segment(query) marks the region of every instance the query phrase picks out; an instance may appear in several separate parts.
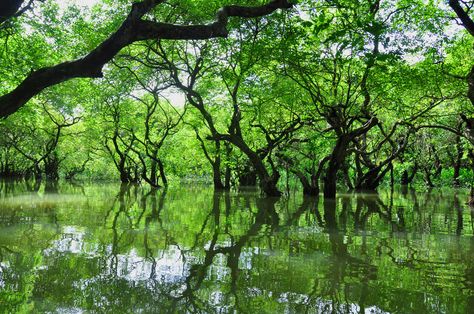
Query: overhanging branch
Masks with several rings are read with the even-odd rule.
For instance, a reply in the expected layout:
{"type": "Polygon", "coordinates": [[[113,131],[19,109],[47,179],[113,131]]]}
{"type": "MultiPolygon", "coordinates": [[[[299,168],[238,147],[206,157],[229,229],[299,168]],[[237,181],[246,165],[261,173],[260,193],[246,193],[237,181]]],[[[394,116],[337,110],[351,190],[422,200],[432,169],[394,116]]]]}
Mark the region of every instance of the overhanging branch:
{"type": "Polygon", "coordinates": [[[226,37],[228,33],[227,26],[229,17],[253,18],[268,15],[280,8],[287,9],[293,5],[287,0],[273,0],[263,6],[249,7],[233,5],[223,7],[218,10],[216,19],[213,23],[202,25],[194,25],[186,26],[142,20],[143,16],[165,0],[146,0],[134,4],[128,16],[119,29],[97,47],[84,57],[73,61],[66,62],[50,67],[46,67],[32,72],[12,91],[0,97],[0,117],[5,117],[13,113],[46,88],[74,78],[96,78],[102,76],[102,69],[105,64],[111,61],[121,49],[135,42],[149,39],[194,40],[206,39],[218,37],[226,37]]]}

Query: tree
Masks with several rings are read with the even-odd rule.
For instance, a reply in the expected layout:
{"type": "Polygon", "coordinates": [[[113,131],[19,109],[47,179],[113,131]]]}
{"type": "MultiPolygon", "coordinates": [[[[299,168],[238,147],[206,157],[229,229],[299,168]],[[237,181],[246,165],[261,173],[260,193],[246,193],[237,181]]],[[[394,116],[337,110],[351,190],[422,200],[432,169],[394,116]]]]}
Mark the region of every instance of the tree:
{"type": "MultiPolygon", "coordinates": [[[[263,49],[260,45],[264,45],[259,38],[259,21],[252,25],[248,25],[248,33],[241,32],[240,37],[229,45],[225,45],[209,47],[191,46],[186,50],[195,52],[195,54],[170,54],[166,51],[179,51],[184,49],[166,49],[159,43],[154,47],[150,47],[150,52],[146,54],[146,62],[157,68],[168,71],[175,86],[184,92],[190,105],[197,109],[201,115],[210,133],[207,139],[213,141],[215,154],[212,158],[205,146],[202,146],[207,158],[212,165],[214,186],[218,188],[222,188],[221,175],[221,142],[225,141],[231,144],[243,153],[248,159],[259,178],[261,188],[269,196],[280,196],[277,185],[280,175],[271,158],[271,153],[289,139],[303,125],[297,114],[291,111],[282,109],[280,113],[272,106],[272,111],[280,114],[270,123],[271,127],[265,125],[259,117],[263,117],[263,112],[256,112],[252,115],[256,118],[247,117],[242,114],[245,106],[246,111],[252,111],[251,107],[258,108],[264,108],[258,102],[256,97],[251,97],[252,93],[248,87],[252,85],[264,88],[268,82],[259,82],[259,74],[256,69],[266,62],[258,49],[263,49]],[[248,119],[250,128],[258,131],[260,137],[264,139],[261,147],[253,148],[250,140],[245,137],[242,124],[243,119],[248,119]],[[225,117],[227,124],[224,130],[219,130],[211,111],[220,106],[227,108],[230,113],[225,117]],[[202,87],[224,89],[226,93],[213,94],[203,90],[202,87]],[[209,55],[210,51],[218,55],[222,65],[209,55]],[[268,170],[265,161],[271,166],[271,174],[268,170]],[[159,59],[153,59],[151,53],[155,54],[159,59]]],[[[269,101],[265,99],[266,106],[270,105],[269,101]]]]}
{"type": "MultiPolygon", "coordinates": [[[[70,113],[63,106],[62,110],[55,110],[50,104],[44,103],[40,112],[41,116],[36,119],[28,120],[28,113],[18,120],[13,124],[3,124],[4,130],[5,140],[10,148],[8,152],[12,154],[11,147],[20,156],[23,161],[27,161],[28,166],[23,170],[21,175],[29,177],[31,173],[36,179],[40,179],[45,175],[48,180],[58,181],[59,177],[59,170],[60,164],[69,156],[65,155],[61,156],[58,147],[61,139],[65,136],[64,131],[80,122],[81,117],[70,113]]],[[[6,166],[12,170],[18,167],[6,161],[6,166]]],[[[19,157],[12,157],[17,160],[19,157]]],[[[12,161],[12,158],[6,158],[12,161]]]]}
{"type": "Polygon", "coordinates": [[[187,51],[195,51],[196,55],[192,55],[189,53],[183,53],[169,54],[161,42],[156,42],[147,46],[147,51],[145,54],[145,58],[133,57],[135,60],[156,72],[168,73],[171,84],[180,90],[185,94],[188,104],[198,110],[211,137],[214,145],[212,152],[207,146],[197,127],[193,127],[194,131],[206,158],[212,167],[213,179],[214,188],[218,190],[223,189],[229,189],[230,187],[227,177],[225,186],[222,180],[222,157],[224,153],[222,142],[218,137],[219,133],[217,124],[203,98],[196,86],[198,82],[214,64],[206,64],[210,57],[211,46],[206,44],[202,46],[195,42],[190,44],[174,45],[174,48],[168,47],[170,51],[177,51],[176,49],[187,51]]]}

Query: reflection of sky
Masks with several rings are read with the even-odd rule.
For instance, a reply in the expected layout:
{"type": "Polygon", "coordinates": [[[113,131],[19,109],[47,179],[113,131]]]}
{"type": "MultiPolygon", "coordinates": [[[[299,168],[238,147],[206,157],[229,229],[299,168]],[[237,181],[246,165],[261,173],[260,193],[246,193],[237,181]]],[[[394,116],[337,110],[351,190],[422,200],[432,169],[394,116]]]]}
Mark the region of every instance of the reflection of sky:
{"type": "MultiPolygon", "coordinates": [[[[71,226],[64,226],[59,239],[55,240],[50,247],[44,251],[45,256],[53,257],[59,253],[65,253],[85,255],[89,258],[107,259],[102,263],[105,267],[98,276],[91,278],[86,278],[74,283],[75,287],[82,290],[101,281],[104,276],[123,279],[131,283],[137,283],[142,282],[152,290],[154,286],[152,282],[174,287],[171,295],[179,298],[186,289],[185,280],[189,276],[191,265],[202,264],[205,258],[194,251],[184,251],[175,245],[170,245],[164,250],[155,250],[152,257],[145,257],[134,247],[128,253],[112,254],[113,250],[112,245],[102,246],[98,244],[88,242],[86,228],[71,226]]],[[[219,253],[215,255],[212,263],[207,270],[205,280],[211,281],[215,283],[224,283],[229,280],[230,270],[227,265],[227,255],[219,253]]],[[[226,302],[225,292],[218,287],[208,295],[208,302],[223,312],[227,312],[231,308],[226,302]]],[[[239,269],[248,270],[252,269],[252,258],[257,254],[262,254],[261,249],[254,247],[242,249],[239,261],[239,269]]],[[[224,241],[218,246],[230,246],[230,242],[224,241]]],[[[43,268],[48,268],[45,264],[43,268]]],[[[209,245],[205,246],[209,249],[209,245]]]]}
{"type": "Polygon", "coordinates": [[[213,260],[213,264],[211,265],[210,266],[208,270],[208,274],[207,278],[211,280],[218,281],[224,281],[230,273],[230,271],[226,265],[227,259],[225,255],[221,254],[217,254],[214,258],[213,260]]]}
{"type": "Polygon", "coordinates": [[[155,280],[161,283],[175,283],[181,281],[187,274],[185,271],[185,264],[182,256],[179,250],[175,247],[171,247],[167,250],[158,253],[160,257],[155,259],[154,262],[150,259],[146,259],[138,255],[136,250],[132,249],[129,253],[125,255],[123,254],[117,255],[118,263],[118,268],[116,272],[116,275],[131,282],[144,281],[151,279],[155,280]],[[150,277],[153,274],[154,272],[154,276],[150,277]]]}
{"type": "MultiPolygon", "coordinates": [[[[112,254],[113,249],[111,245],[105,246],[105,252],[101,252],[99,245],[86,242],[86,229],[73,226],[65,226],[59,239],[55,241],[51,247],[44,251],[46,255],[53,256],[58,253],[84,254],[94,258],[102,258],[106,259],[102,273],[94,278],[83,279],[73,284],[77,289],[85,290],[89,286],[99,283],[105,276],[122,279],[135,284],[141,282],[151,290],[156,289],[155,283],[165,286],[173,287],[169,295],[180,298],[186,290],[185,280],[190,274],[189,268],[194,264],[202,264],[204,261],[203,257],[191,251],[186,251],[175,245],[170,245],[164,250],[154,250],[153,258],[140,256],[140,252],[134,247],[128,253],[112,254]]],[[[360,312],[359,306],[355,304],[334,304],[330,301],[318,298],[314,299],[304,294],[289,292],[282,292],[277,295],[272,290],[263,290],[257,287],[247,287],[246,294],[252,298],[275,298],[278,303],[284,304],[291,312],[291,304],[308,305],[319,311],[343,310],[349,312],[360,312]]],[[[230,276],[230,270],[227,264],[227,256],[221,253],[215,255],[212,263],[207,270],[205,279],[216,284],[207,297],[207,302],[220,312],[226,313],[232,310],[232,305],[228,303],[225,285],[230,276]]],[[[238,264],[240,270],[251,270],[253,258],[257,255],[266,255],[270,252],[256,247],[242,248],[238,264]]],[[[366,313],[384,313],[381,309],[374,307],[366,308],[366,313]]],[[[217,246],[224,247],[232,245],[228,241],[223,241],[217,246]]],[[[209,242],[203,249],[209,250],[209,242]]],[[[3,284],[0,272],[0,288],[3,284]]]]}
{"type": "Polygon", "coordinates": [[[8,264],[6,263],[0,262],[0,288],[5,288],[5,282],[3,272],[4,268],[7,268],[8,266],[8,264]]]}
{"type": "MultiPolygon", "coordinates": [[[[177,246],[170,245],[166,250],[160,250],[155,254],[156,258],[147,258],[140,256],[135,248],[131,249],[127,254],[120,254],[112,255],[112,246],[108,245],[105,253],[109,259],[116,258],[117,269],[111,269],[108,262],[109,267],[105,273],[116,276],[131,282],[144,281],[151,279],[164,283],[173,283],[178,282],[186,276],[185,265],[181,252],[177,246]]],[[[92,244],[85,241],[85,236],[86,232],[74,226],[65,226],[60,238],[53,243],[52,246],[44,251],[46,256],[52,256],[58,253],[62,253],[83,254],[91,256],[102,256],[104,252],[100,252],[98,244],[92,244]]]]}
{"type": "MultiPolygon", "coordinates": [[[[157,288],[153,283],[171,287],[170,295],[177,298],[181,297],[186,289],[185,281],[190,272],[191,265],[204,263],[204,258],[193,251],[184,251],[175,245],[170,245],[164,250],[157,250],[153,252],[153,258],[140,256],[140,252],[134,247],[128,252],[113,255],[112,244],[102,248],[97,244],[88,243],[86,235],[86,229],[73,226],[64,226],[60,238],[53,242],[52,246],[43,252],[49,257],[59,253],[81,254],[94,258],[103,258],[107,260],[102,264],[106,266],[99,275],[93,278],[86,278],[74,283],[75,287],[81,290],[85,290],[89,287],[101,282],[104,276],[123,279],[133,284],[142,283],[151,290],[157,288]]],[[[227,264],[227,256],[221,253],[215,255],[212,263],[207,270],[205,279],[216,284],[207,297],[207,302],[220,312],[225,313],[231,311],[232,305],[227,302],[225,283],[230,279],[230,270],[227,264]]],[[[265,250],[256,247],[242,248],[238,265],[240,270],[252,270],[252,261],[255,255],[268,254],[265,250]]],[[[305,304],[310,297],[287,292],[281,294],[278,298],[278,302],[282,303],[305,304]]],[[[262,290],[256,287],[248,287],[247,294],[254,297],[263,296],[272,297],[273,291],[262,290]]],[[[223,241],[217,246],[226,247],[231,245],[230,241],[223,241]]],[[[203,249],[209,250],[209,242],[203,249]]],[[[323,301],[321,308],[326,306],[323,301]]]]}
{"type": "Polygon", "coordinates": [[[61,235],[60,238],[53,243],[52,246],[44,251],[46,256],[53,255],[58,252],[62,253],[67,252],[75,254],[84,254],[88,255],[95,256],[99,254],[99,248],[97,244],[88,243],[84,241],[85,232],[73,226],[65,226],[61,235]]]}

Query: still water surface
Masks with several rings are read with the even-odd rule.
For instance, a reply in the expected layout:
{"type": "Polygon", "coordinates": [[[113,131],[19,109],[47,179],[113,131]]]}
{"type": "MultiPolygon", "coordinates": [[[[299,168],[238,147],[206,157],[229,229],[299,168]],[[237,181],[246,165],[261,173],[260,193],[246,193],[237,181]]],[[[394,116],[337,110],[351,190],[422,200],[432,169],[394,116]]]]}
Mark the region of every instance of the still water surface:
{"type": "Polygon", "coordinates": [[[410,191],[382,191],[378,195],[358,194],[342,194],[334,201],[303,197],[299,194],[277,199],[264,199],[255,191],[216,193],[208,187],[184,187],[155,191],[138,186],[100,185],[41,187],[38,192],[23,183],[0,183],[0,313],[45,312],[74,313],[86,312],[145,313],[330,313],[474,313],[474,242],[473,233],[474,213],[464,202],[469,198],[465,190],[439,190],[421,193],[410,191]]]}

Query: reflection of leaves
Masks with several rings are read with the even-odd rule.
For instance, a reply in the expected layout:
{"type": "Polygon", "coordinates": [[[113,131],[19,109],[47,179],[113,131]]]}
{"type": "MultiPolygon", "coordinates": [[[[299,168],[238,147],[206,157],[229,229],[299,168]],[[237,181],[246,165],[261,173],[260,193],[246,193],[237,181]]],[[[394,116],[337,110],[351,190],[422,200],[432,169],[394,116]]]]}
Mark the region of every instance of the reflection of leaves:
{"type": "MultiPolygon", "coordinates": [[[[0,298],[15,312],[23,306],[29,310],[49,311],[61,307],[78,307],[85,310],[98,311],[104,308],[116,311],[133,309],[154,312],[158,307],[180,312],[191,308],[198,312],[212,312],[220,306],[241,312],[317,311],[325,306],[340,310],[352,304],[377,306],[387,311],[409,312],[414,310],[425,311],[430,307],[423,297],[427,292],[441,304],[448,306],[450,297],[461,309],[466,306],[465,299],[457,293],[460,285],[469,289],[469,283],[460,283],[448,276],[472,276],[472,272],[464,266],[473,257],[468,238],[442,242],[435,234],[428,240],[416,237],[429,227],[447,233],[455,233],[456,224],[445,223],[445,219],[459,220],[459,213],[466,222],[472,219],[469,212],[451,212],[454,199],[420,194],[394,198],[393,205],[389,203],[390,194],[383,192],[379,195],[348,195],[324,207],[324,214],[319,206],[323,201],[316,198],[294,199],[262,199],[254,193],[215,193],[210,189],[169,189],[166,193],[137,186],[125,188],[118,194],[115,186],[99,188],[86,185],[84,191],[86,197],[67,202],[64,198],[48,209],[60,228],[45,228],[49,220],[33,220],[35,241],[25,236],[23,227],[12,237],[1,236],[0,241],[6,240],[13,251],[2,250],[2,278],[11,288],[0,291],[0,298]],[[403,217],[406,232],[399,228],[403,217]],[[106,215],[108,220],[105,226],[101,223],[106,215]],[[420,210],[413,209],[416,201],[420,210]],[[32,298],[39,301],[31,305],[32,298]],[[39,248],[38,243],[48,248],[39,248]]],[[[60,191],[84,193],[76,188],[61,185],[60,191]]],[[[35,210],[26,209],[20,214],[25,217],[34,217],[35,210]]],[[[463,232],[472,232],[467,223],[463,232]]]]}

